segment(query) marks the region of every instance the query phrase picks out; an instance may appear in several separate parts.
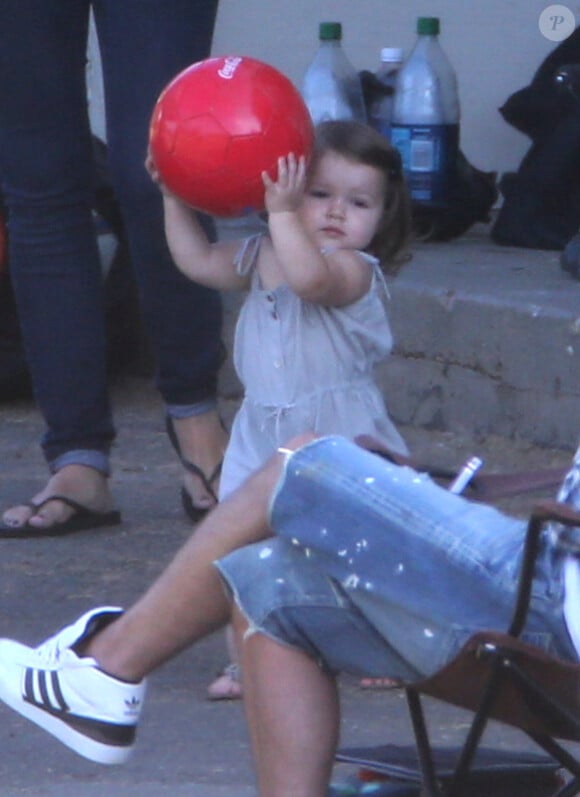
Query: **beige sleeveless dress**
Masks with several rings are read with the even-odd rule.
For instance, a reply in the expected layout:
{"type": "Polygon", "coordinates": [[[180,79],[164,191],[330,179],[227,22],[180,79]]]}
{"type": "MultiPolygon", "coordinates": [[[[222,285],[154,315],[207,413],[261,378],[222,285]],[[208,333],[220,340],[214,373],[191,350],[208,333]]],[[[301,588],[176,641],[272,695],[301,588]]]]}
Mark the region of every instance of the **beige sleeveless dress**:
{"type": "Polygon", "coordinates": [[[263,290],[255,266],[262,236],[258,234],[245,240],[234,262],[240,274],[252,273],[250,289],[241,310],[236,328],[234,344],[234,365],[245,391],[243,401],[234,421],[221,475],[220,498],[224,498],[280,446],[294,436],[310,430],[320,434],[337,434],[352,438],[360,434],[372,434],[398,452],[407,453],[406,445],[388,415],[382,395],[373,378],[374,367],[389,355],[393,342],[384,304],[387,288],[377,260],[366,253],[361,253],[373,266],[373,278],[368,292],[352,304],[342,307],[326,307],[304,301],[283,284],[273,291],[263,290]]]}

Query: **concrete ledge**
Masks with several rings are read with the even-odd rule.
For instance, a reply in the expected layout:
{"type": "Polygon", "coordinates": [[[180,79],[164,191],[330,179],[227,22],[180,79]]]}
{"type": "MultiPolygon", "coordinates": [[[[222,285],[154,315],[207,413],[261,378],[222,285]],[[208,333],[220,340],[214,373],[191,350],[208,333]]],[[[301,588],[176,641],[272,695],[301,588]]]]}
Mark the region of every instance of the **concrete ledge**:
{"type": "Polygon", "coordinates": [[[396,422],[443,430],[457,429],[478,434],[494,433],[507,437],[517,437],[542,445],[573,447],[580,436],[580,284],[560,269],[558,253],[497,246],[490,240],[487,228],[481,226],[456,241],[443,244],[422,244],[415,246],[413,258],[391,285],[392,300],[388,309],[397,345],[393,357],[378,373],[392,416],[396,422]]]}

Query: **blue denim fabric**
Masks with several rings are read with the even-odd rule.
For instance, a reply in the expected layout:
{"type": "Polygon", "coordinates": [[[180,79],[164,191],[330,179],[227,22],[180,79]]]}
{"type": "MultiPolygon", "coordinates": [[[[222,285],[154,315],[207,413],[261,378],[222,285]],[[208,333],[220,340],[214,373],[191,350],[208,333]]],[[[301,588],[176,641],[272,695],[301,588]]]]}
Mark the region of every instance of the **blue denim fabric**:
{"type": "Polygon", "coordinates": [[[217,410],[218,404],[217,397],[210,397],[205,400],[193,404],[183,405],[167,405],[167,414],[174,419],[183,419],[197,416],[212,411],[217,410]]]}
{"type": "MultiPolygon", "coordinates": [[[[252,625],[288,644],[295,644],[320,658],[327,667],[411,679],[437,671],[475,631],[486,629],[506,630],[511,618],[526,523],[447,492],[424,475],[390,464],[339,437],[316,440],[290,456],[272,503],[270,521],[277,537],[234,553],[217,564],[252,625]],[[334,639],[328,644],[322,604],[330,615],[342,614],[346,623],[339,633],[337,621],[333,626],[334,639]],[[347,624],[355,622],[359,629],[363,618],[370,645],[353,644],[347,624]],[[382,641],[383,662],[377,667],[377,633],[382,641]]],[[[532,609],[523,638],[566,659],[577,660],[562,614],[563,585],[561,561],[546,544],[539,561],[533,589],[532,609]]]]}
{"type": "Polygon", "coordinates": [[[386,676],[407,680],[415,680],[420,674],[403,660],[357,608],[344,590],[290,542],[278,536],[270,540],[240,549],[217,561],[216,565],[236,602],[249,622],[249,634],[258,631],[285,645],[298,648],[314,658],[325,669],[335,672],[349,672],[356,675],[386,676]]]}
{"type": "Polygon", "coordinates": [[[209,54],[217,0],[49,0],[2,0],[0,7],[0,184],[9,215],[9,257],[27,354],[37,399],[48,426],[44,441],[45,456],[52,463],[68,452],[94,450],[108,455],[114,432],[107,391],[101,269],[91,210],[93,203],[93,164],[85,85],[86,46],[89,10],[93,6],[102,56],[106,101],[107,133],[112,178],[121,207],[140,292],[143,312],[158,364],[157,384],[167,404],[192,405],[216,394],[217,372],[222,360],[220,295],[187,280],[172,263],[165,240],[160,193],[144,169],[150,115],[159,92],[178,71],[209,54]]]}
{"type": "Polygon", "coordinates": [[[74,464],[90,467],[98,471],[105,476],[110,476],[110,465],[108,456],[104,453],[96,450],[72,450],[65,453],[50,462],[50,469],[53,474],[68,465],[74,464]]]}

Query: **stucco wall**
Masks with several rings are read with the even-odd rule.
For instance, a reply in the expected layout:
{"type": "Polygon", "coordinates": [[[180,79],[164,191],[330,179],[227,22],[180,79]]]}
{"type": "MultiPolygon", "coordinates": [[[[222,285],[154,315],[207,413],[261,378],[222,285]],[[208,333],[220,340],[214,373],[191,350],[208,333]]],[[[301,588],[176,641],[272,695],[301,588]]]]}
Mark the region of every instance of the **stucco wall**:
{"type": "MultiPolygon", "coordinates": [[[[317,45],[317,30],[319,21],[334,20],[343,22],[343,46],[357,69],[375,69],[382,46],[402,46],[408,53],[415,40],[415,20],[418,15],[440,16],[442,30],[440,40],[458,74],[462,110],[461,147],[472,163],[482,169],[502,171],[516,168],[529,144],[527,139],[504,122],[497,109],[511,93],[527,84],[543,59],[557,44],[540,33],[539,17],[550,4],[544,0],[406,0],[221,0],[213,45],[214,54],[239,53],[261,58],[280,68],[298,84],[317,45]]],[[[580,21],[580,2],[567,1],[566,6],[575,20],[580,21]]]]}
{"type": "MultiPolygon", "coordinates": [[[[503,121],[498,109],[511,93],[528,84],[540,63],[558,44],[541,33],[539,19],[552,5],[544,0],[410,0],[220,0],[212,52],[216,55],[231,53],[244,54],[265,60],[282,70],[299,86],[304,72],[317,46],[318,23],[324,20],[342,21],[344,49],[357,69],[375,70],[382,46],[402,46],[408,54],[415,41],[415,22],[418,15],[440,16],[442,29],[440,41],[457,71],[462,111],[461,147],[472,163],[482,169],[502,172],[516,168],[529,145],[528,139],[503,121]]],[[[98,54],[92,30],[89,45],[89,87],[93,125],[97,133],[103,134],[102,103],[98,54]]],[[[580,21],[580,0],[567,0],[565,7],[573,20],[580,21]]]]}

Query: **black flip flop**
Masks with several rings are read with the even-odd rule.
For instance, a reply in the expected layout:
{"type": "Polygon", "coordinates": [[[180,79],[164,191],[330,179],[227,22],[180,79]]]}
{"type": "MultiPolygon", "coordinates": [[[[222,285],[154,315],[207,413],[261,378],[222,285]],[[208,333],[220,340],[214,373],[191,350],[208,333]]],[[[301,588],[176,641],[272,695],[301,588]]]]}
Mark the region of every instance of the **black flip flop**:
{"type": "Polygon", "coordinates": [[[65,521],[46,527],[40,527],[34,526],[29,523],[17,526],[0,523],[0,539],[55,537],[68,535],[80,531],[109,526],[119,525],[121,521],[121,515],[119,511],[115,510],[100,512],[92,510],[66,496],[55,494],[38,503],[30,502],[26,504],[34,510],[35,514],[44,506],[50,502],[57,500],[63,502],[74,510],[74,514],[65,521]]]}
{"type": "MultiPolygon", "coordinates": [[[[182,453],[171,416],[167,415],[165,419],[167,433],[172,446],[177,454],[183,467],[191,473],[200,479],[205,489],[217,505],[218,497],[212,485],[219,478],[224,460],[220,461],[212,473],[208,477],[199,466],[191,462],[184,457],[182,453]]],[[[193,522],[197,522],[207,514],[213,507],[201,507],[195,504],[189,492],[182,485],[181,490],[181,503],[186,514],[193,522]]]]}

